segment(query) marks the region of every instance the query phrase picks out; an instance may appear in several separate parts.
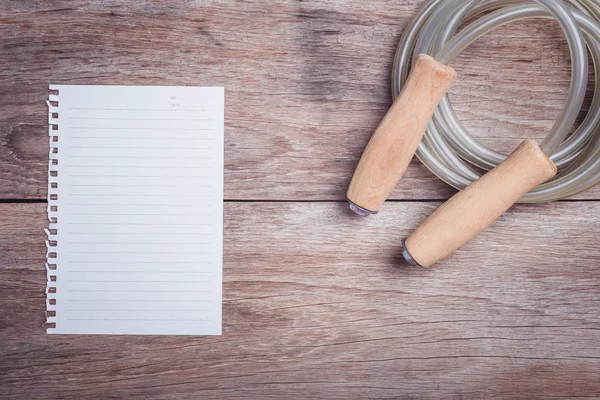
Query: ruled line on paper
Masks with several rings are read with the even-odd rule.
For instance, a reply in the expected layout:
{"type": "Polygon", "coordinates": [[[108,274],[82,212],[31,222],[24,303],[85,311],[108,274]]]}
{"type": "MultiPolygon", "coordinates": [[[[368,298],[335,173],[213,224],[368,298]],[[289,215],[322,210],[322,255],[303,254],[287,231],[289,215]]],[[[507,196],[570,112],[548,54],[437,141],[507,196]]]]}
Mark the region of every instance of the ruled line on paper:
{"type": "Polygon", "coordinates": [[[175,303],[179,302],[184,303],[210,303],[212,300],[192,300],[188,299],[182,300],[158,299],[94,299],[72,298],[67,300],[67,302],[127,302],[144,302],[148,301],[157,302],[170,302],[175,303]]]}
{"type": "Polygon", "coordinates": [[[68,222],[68,225],[122,225],[145,226],[152,226],[156,225],[163,226],[179,226],[183,225],[188,226],[209,226],[212,224],[206,223],[207,224],[191,223],[186,224],[178,223],[127,223],[93,222],[68,222]]]}
{"type": "MultiPolygon", "coordinates": [[[[182,214],[160,213],[100,213],[96,212],[92,213],[76,213],[70,212],[67,214],[71,215],[94,216],[98,215],[107,216],[211,216],[211,214],[195,214],[191,213],[187,214],[182,214]]],[[[138,206],[140,205],[135,205],[138,206]]]]}
{"type": "Polygon", "coordinates": [[[71,187],[132,187],[155,188],[211,188],[211,185],[150,185],[128,184],[71,184],[71,187]]]}
{"type": "MultiPolygon", "coordinates": [[[[142,168],[146,169],[150,168],[167,169],[182,169],[182,166],[159,166],[153,165],[153,166],[127,165],[91,165],[71,164],[70,167],[85,168],[142,168]]],[[[185,166],[185,169],[212,169],[212,166],[185,166]]],[[[78,176],[76,175],[68,175],[71,176],[78,176]]],[[[88,175],[81,175],[84,176],[90,176],[88,175]]]]}
{"type": "Polygon", "coordinates": [[[176,319],[172,318],[166,319],[154,319],[132,318],[66,318],[67,320],[74,321],[181,321],[211,321],[207,319],[176,319]]]}
{"type": "Polygon", "coordinates": [[[113,136],[69,136],[68,139],[105,139],[116,140],[114,139],[121,140],[167,140],[171,141],[176,140],[204,141],[209,140],[213,140],[213,138],[201,138],[193,137],[195,138],[177,137],[143,137],[125,136],[121,137],[113,136]]]}
{"type": "Polygon", "coordinates": [[[213,263],[209,261],[197,261],[193,262],[177,261],[104,261],[82,260],[71,260],[71,262],[81,264],[209,264],[213,263]]]}
{"type": "Polygon", "coordinates": [[[175,271],[171,270],[165,271],[156,271],[134,270],[77,270],[69,269],[68,272],[81,273],[142,273],[157,274],[162,273],[171,274],[212,274],[212,271],[175,271]]]}
{"type": "Polygon", "coordinates": [[[109,156],[101,155],[103,156],[91,155],[68,155],[67,158],[91,158],[110,159],[114,158],[131,159],[184,159],[207,160],[211,160],[213,157],[188,157],[180,156],[176,157],[170,156],[109,156]]]}
{"type": "Polygon", "coordinates": [[[210,204],[203,204],[201,203],[184,205],[180,204],[171,204],[151,203],[145,204],[147,203],[126,203],[128,204],[120,203],[68,203],[68,205],[75,206],[81,206],[104,207],[110,207],[114,206],[119,207],[172,207],[182,208],[189,207],[198,207],[207,206],[210,204]]]}
{"type": "Polygon", "coordinates": [[[198,283],[210,283],[213,281],[207,280],[195,280],[197,281],[189,280],[130,280],[99,280],[96,279],[92,280],[67,280],[67,282],[72,283],[130,283],[134,282],[141,283],[189,283],[193,284],[198,283]]]}
{"type": "Polygon", "coordinates": [[[181,121],[213,121],[212,118],[203,119],[191,118],[179,118],[175,119],[171,118],[125,118],[103,117],[70,117],[67,119],[74,120],[108,120],[131,121],[166,121],[170,122],[181,121]]]}
{"type": "Polygon", "coordinates": [[[136,128],[128,127],[90,127],[72,126],[67,129],[88,130],[146,130],[150,131],[154,130],[165,131],[211,131],[211,128],[154,128],[134,127],[136,128]]]}
{"type": "MultiPolygon", "coordinates": [[[[97,197],[172,197],[175,195],[170,194],[134,194],[136,195],[128,194],[86,194],[84,193],[80,194],[72,193],[68,196],[80,196],[84,197],[88,196],[97,197]]],[[[188,197],[193,198],[206,198],[211,196],[209,195],[176,195],[179,198],[184,198],[188,197]]]]}
{"type": "MultiPolygon", "coordinates": [[[[145,146],[93,146],[94,149],[146,149],[169,150],[210,150],[213,148],[207,147],[167,147],[145,146]]],[[[72,145],[66,147],[70,148],[79,149],[87,149],[91,146],[86,146],[78,145],[74,146],[72,145]]]]}
{"type": "Polygon", "coordinates": [[[129,311],[142,312],[146,311],[153,312],[175,312],[179,311],[204,312],[213,311],[210,309],[153,309],[118,309],[114,308],[110,309],[86,308],[67,308],[66,311],[95,311],[99,312],[114,311],[129,311]]]}
{"type": "Polygon", "coordinates": [[[212,108],[207,106],[204,110],[186,110],[174,108],[170,108],[166,109],[162,108],[120,108],[68,108],[68,110],[83,111],[150,111],[173,112],[187,112],[208,111],[212,111],[212,108]]]}
{"type": "Polygon", "coordinates": [[[192,242],[178,243],[156,242],[96,242],[98,241],[90,242],[84,242],[80,241],[74,242],[75,241],[70,241],[66,243],[75,244],[95,244],[93,245],[102,244],[166,244],[189,245],[205,245],[214,244],[211,242],[192,242]]]}
{"type": "Polygon", "coordinates": [[[67,292],[119,292],[124,293],[122,292],[129,293],[211,293],[213,290],[160,290],[126,289],[67,289],[67,292]]]}
{"type": "Polygon", "coordinates": [[[178,175],[138,175],[116,174],[96,174],[92,175],[88,174],[67,174],[68,176],[73,177],[116,177],[139,178],[176,178],[199,179],[204,179],[213,178],[210,176],[200,176],[178,175]]]}
{"type": "Polygon", "coordinates": [[[196,176],[174,175],[136,175],[114,174],[92,174],[94,175],[86,174],[88,175],[80,174],[68,174],[68,176],[73,177],[91,177],[114,178],[175,178],[198,179],[207,179],[212,178],[209,176],[196,176]]]}
{"type": "Polygon", "coordinates": [[[72,251],[68,254],[180,254],[184,254],[198,256],[204,256],[212,254],[211,252],[196,252],[174,251],[72,251]]]}
{"type": "MultiPolygon", "coordinates": [[[[67,234],[88,235],[98,234],[99,235],[156,235],[156,233],[148,232],[117,232],[119,233],[113,232],[97,232],[67,232],[67,234]]],[[[212,233],[178,233],[171,232],[167,233],[161,233],[161,236],[177,236],[181,235],[190,236],[201,235],[203,236],[208,235],[212,235],[212,233]]]]}

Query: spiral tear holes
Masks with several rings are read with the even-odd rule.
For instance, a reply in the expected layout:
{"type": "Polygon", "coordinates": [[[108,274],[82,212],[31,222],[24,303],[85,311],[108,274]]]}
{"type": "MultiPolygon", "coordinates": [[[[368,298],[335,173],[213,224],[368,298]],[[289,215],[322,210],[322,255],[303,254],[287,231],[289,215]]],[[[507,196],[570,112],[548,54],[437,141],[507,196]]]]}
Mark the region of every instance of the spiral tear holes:
{"type": "MultiPolygon", "coordinates": [[[[48,108],[49,138],[49,156],[48,179],[48,205],[47,210],[49,223],[48,228],[44,230],[47,236],[46,242],[46,261],[45,266],[47,273],[46,300],[46,320],[43,326],[48,330],[56,328],[56,292],[57,274],[59,266],[59,248],[57,240],[58,220],[58,187],[59,183],[58,158],[59,122],[59,94],[56,90],[54,94],[50,94],[47,102],[48,108]]],[[[49,90],[53,90],[52,85],[49,90]]]]}

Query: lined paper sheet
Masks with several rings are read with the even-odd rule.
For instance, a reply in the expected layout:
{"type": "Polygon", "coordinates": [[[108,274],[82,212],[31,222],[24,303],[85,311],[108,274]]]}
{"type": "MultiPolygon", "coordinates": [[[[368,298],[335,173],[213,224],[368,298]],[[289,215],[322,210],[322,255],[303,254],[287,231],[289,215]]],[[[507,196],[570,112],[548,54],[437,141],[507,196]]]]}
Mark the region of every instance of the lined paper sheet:
{"type": "Polygon", "coordinates": [[[51,150],[49,196],[49,217],[58,221],[50,224],[49,241],[57,245],[48,249],[57,255],[55,259],[49,258],[49,281],[48,310],[52,313],[47,322],[56,324],[47,333],[66,334],[176,334],[217,335],[221,332],[224,88],[169,87],[70,86],[53,85],[49,88],[59,92],[51,97],[50,122],[50,136],[58,138],[56,143],[51,140],[51,150]]]}

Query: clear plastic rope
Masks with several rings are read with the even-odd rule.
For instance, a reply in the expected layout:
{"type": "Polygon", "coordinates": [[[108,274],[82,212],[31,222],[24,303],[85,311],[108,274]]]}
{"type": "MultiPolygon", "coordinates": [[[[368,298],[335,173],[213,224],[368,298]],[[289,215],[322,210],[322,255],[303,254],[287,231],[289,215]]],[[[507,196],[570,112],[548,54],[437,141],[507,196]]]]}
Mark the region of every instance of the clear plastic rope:
{"type": "MultiPolygon", "coordinates": [[[[394,62],[392,93],[395,100],[407,78],[410,67],[418,54],[429,54],[442,63],[450,65],[459,53],[481,36],[502,25],[523,19],[534,18],[555,19],[564,32],[569,48],[571,60],[571,74],[570,85],[565,105],[558,119],[540,146],[556,165],[559,171],[555,178],[539,186],[524,196],[519,202],[546,202],[568,197],[587,189],[600,182],[600,105],[598,67],[600,63],[600,1],[594,0],[429,0],[408,25],[399,43],[394,62]],[[581,109],[586,91],[588,75],[588,50],[593,62],[595,75],[594,94],[590,109],[581,125],[569,136],[570,132],[581,109]],[[465,20],[473,21],[457,33],[459,27],[465,20]]],[[[483,145],[472,137],[458,119],[446,94],[437,108],[417,150],[417,156],[431,171],[448,184],[458,189],[462,189],[481,176],[474,167],[489,171],[505,159],[507,155],[499,153],[483,145]]]]}

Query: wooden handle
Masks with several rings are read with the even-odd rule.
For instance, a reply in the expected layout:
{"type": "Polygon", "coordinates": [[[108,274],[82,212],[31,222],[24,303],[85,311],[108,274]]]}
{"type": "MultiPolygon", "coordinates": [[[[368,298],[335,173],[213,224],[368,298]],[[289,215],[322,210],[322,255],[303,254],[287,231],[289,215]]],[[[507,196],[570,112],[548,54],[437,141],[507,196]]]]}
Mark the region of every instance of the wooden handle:
{"type": "Polygon", "coordinates": [[[391,192],[403,174],[414,154],[436,107],[456,78],[456,72],[451,68],[436,61],[431,56],[420,54],[417,59],[401,92],[386,114],[370,140],[360,160],[347,192],[347,199],[368,212],[375,213],[391,192]]]}
{"type": "Polygon", "coordinates": [[[416,263],[427,268],[464,245],[487,227],[524,195],[532,189],[556,175],[557,169],[553,163],[533,140],[528,139],[521,144],[510,156],[495,168],[452,197],[423,222],[409,237],[405,243],[405,249],[416,263]]]}

